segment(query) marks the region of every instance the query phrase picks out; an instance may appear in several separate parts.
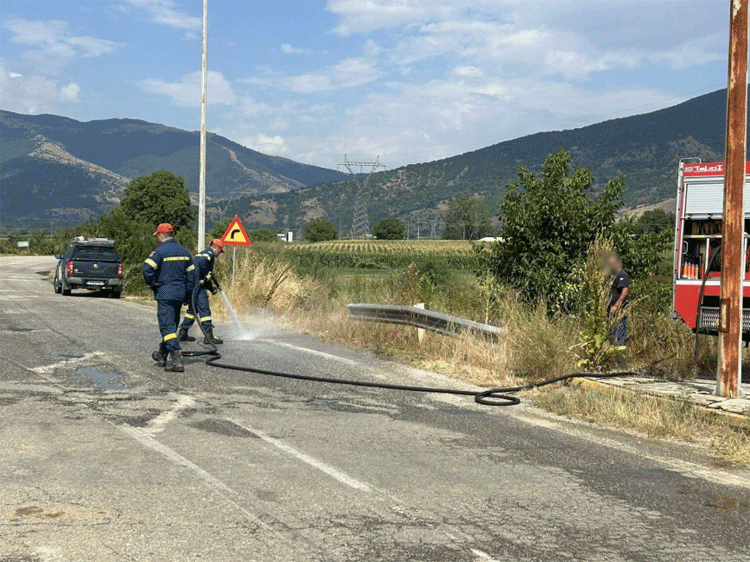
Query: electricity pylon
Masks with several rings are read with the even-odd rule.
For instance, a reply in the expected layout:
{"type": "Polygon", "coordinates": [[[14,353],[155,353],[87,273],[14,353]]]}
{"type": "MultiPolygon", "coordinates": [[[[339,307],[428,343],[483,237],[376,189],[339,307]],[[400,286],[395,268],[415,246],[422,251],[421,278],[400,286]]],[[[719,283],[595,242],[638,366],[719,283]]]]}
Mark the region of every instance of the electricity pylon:
{"type": "Polygon", "coordinates": [[[351,237],[355,239],[368,237],[370,233],[368,210],[370,192],[368,186],[371,175],[379,168],[386,168],[383,164],[379,162],[379,155],[375,161],[368,162],[350,161],[345,154],[344,161],[338,165],[347,169],[357,187],[357,193],[355,201],[352,223],[351,237]],[[359,174],[354,170],[359,166],[359,174]],[[366,169],[370,169],[369,170],[365,176],[366,169]]]}
{"type": "Polygon", "coordinates": [[[434,218],[429,219],[429,220],[431,227],[430,239],[431,238],[437,238],[437,227],[439,220],[439,219],[434,218]]]}

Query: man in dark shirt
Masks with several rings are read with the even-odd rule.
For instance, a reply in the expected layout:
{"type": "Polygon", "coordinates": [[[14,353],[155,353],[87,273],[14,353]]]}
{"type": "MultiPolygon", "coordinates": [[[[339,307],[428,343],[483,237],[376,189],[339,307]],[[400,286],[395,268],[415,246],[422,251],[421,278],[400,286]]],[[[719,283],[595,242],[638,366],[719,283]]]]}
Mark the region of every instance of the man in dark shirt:
{"type": "Polygon", "coordinates": [[[616,323],[613,331],[612,341],[614,345],[623,347],[627,345],[627,320],[626,309],[630,292],[630,277],[623,267],[622,259],[616,254],[612,254],[608,260],[608,264],[612,277],[609,302],[607,311],[610,319],[616,319],[616,323]]]}

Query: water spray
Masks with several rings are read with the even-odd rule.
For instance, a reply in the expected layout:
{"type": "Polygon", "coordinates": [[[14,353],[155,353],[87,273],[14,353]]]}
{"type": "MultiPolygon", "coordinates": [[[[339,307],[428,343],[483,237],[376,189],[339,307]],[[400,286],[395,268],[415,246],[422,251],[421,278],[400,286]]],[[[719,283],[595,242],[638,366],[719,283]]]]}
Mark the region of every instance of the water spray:
{"type": "Polygon", "coordinates": [[[253,338],[250,332],[246,329],[228,298],[221,285],[216,277],[211,277],[211,286],[208,287],[213,295],[220,293],[226,307],[229,312],[235,326],[237,334],[236,340],[249,340],[253,338]]]}

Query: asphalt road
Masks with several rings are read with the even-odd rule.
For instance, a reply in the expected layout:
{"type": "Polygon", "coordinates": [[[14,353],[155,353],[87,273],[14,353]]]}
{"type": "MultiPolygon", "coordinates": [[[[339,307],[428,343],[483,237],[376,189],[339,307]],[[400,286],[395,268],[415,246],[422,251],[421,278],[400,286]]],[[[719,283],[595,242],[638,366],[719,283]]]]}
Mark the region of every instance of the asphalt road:
{"type": "MultiPolygon", "coordinates": [[[[453,561],[750,561],[750,472],[717,466],[697,448],[646,440],[639,436],[563,420],[525,405],[513,408],[484,408],[460,397],[421,395],[284,380],[212,368],[195,359],[182,374],[168,374],[155,367],[149,355],[159,341],[154,308],[123,300],[53,294],[51,282],[38,273],[55,267],[51,258],[9,257],[0,262],[0,562],[93,561],[453,561]]],[[[251,341],[227,341],[222,352],[231,363],[302,373],[406,383],[462,386],[437,375],[415,370],[274,328],[271,320],[250,319],[251,341]]],[[[232,333],[227,325],[216,333],[232,333]]]]}

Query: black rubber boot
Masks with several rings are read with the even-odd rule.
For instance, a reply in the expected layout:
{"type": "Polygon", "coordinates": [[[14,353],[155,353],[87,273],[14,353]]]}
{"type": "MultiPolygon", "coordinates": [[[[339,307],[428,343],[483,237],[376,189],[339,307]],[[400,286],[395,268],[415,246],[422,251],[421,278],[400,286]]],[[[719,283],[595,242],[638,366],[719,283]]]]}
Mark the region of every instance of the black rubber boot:
{"type": "Polygon", "coordinates": [[[164,368],[166,364],[166,358],[167,358],[165,350],[161,346],[158,351],[153,352],[152,355],[153,360],[157,362],[158,366],[164,368]]]}
{"type": "Polygon", "coordinates": [[[213,331],[213,327],[207,327],[205,330],[204,344],[210,344],[217,345],[225,343],[223,340],[214,336],[213,331]]]}
{"type": "Polygon", "coordinates": [[[192,342],[196,341],[196,338],[191,336],[188,334],[188,330],[184,328],[180,328],[179,332],[178,333],[178,341],[183,342],[192,342]]]}
{"type": "Polygon", "coordinates": [[[183,366],[181,351],[177,350],[169,353],[169,354],[166,360],[165,370],[172,372],[184,372],[184,364],[183,366]]]}

